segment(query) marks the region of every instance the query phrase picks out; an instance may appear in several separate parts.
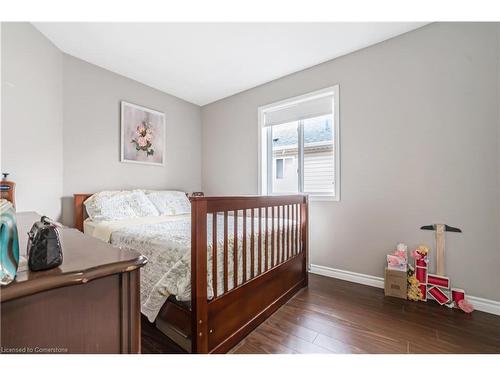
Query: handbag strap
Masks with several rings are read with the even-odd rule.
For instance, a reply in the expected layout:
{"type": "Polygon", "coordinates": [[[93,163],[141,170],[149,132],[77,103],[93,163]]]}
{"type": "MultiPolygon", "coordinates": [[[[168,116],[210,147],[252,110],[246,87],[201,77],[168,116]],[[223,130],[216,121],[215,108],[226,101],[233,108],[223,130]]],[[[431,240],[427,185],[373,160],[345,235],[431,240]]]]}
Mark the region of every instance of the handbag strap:
{"type": "Polygon", "coordinates": [[[42,216],[40,220],[43,224],[51,225],[57,228],[61,228],[63,226],[60,223],[53,220],[46,216],[42,216]]]}

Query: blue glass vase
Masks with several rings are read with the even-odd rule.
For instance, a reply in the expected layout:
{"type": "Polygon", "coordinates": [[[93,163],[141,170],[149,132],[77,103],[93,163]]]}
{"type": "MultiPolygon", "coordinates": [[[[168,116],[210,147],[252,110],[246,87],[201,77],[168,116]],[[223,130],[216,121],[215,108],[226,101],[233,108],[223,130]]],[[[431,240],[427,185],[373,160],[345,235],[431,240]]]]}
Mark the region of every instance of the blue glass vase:
{"type": "Polygon", "coordinates": [[[10,283],[15,279],[19,262],[19,246],[15,212],[14,208],[10,202],[2,198],[0,201],[0,285],[6,285],[10,283]]]}

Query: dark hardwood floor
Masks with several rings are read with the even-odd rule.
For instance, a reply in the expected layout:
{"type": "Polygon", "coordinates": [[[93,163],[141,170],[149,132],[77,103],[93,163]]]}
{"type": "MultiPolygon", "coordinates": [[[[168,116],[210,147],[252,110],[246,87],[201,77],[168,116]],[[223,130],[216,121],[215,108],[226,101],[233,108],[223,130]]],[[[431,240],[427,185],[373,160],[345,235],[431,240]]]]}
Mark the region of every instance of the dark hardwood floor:
{"type": "Polygon", "coordinates": [[[184,350],[181,348],[174,342],[157,329],[153,323],[150,323],[144,315],[141,315],[141,354],[186,354],[184,350]]]}
{"type": "MultiPolygon", "coordinates": [[[[230,353],[245,354],[278,353],[500,353],[500,317],[476,311],[468,315],[459,310],[442,307],[433,302],[413,302],[384,296],[382,289],[375,288],[316,275],[310,275],[309,287],[301,291],[236,346],[230,353]]],[[[178,353],[182,351],[146,321],[143,321],[142,348],[144,353],[178,353]]]]}

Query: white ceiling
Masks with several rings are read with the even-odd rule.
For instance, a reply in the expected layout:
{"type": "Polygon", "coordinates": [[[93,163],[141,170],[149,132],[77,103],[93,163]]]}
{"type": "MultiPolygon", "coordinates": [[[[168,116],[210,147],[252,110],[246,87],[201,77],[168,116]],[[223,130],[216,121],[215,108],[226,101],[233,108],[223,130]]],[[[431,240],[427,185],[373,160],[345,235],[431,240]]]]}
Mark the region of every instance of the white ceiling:
{"type": "Polygon", "coordinates": [[[420,27],[426,23],[338,23],[33,23],[40,31],[64,52],[198,105],[204,105],[245,90],[382,41],[420,27]]]}

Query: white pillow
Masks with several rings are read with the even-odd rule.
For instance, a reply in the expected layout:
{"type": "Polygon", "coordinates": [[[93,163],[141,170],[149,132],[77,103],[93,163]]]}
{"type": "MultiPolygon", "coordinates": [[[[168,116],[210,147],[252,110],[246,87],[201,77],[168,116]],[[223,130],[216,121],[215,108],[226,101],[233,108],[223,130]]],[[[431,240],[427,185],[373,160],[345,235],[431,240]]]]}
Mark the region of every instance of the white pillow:
{"type": "Polygon", "coordinates": [[[149,199],[154,205],[161,215],[176,215],[187,214],[191,213],[191,207],[190,202],[185,193],[180,191],[154,191],[146,191],[146,194],[149,199]]]}
{"type": "Polygon", "coordinates": [[[147,197],[143,191],[104,191],[99,193],[95,194],[84,202],[88,214],[92,221],[100,222],[101,221],[118,220],[149,216],[158,216],[159,212],[147,197]]]}

